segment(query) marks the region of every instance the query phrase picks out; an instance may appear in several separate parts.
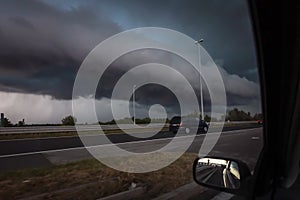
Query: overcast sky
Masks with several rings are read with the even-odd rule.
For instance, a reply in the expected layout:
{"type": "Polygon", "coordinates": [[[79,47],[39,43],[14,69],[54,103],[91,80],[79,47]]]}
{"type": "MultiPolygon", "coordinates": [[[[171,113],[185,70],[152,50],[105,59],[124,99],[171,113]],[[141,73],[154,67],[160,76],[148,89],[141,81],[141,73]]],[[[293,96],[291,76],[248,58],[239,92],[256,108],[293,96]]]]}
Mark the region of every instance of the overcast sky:
{"type": "MultiPolygon", "coordinates": [[[[63,1],[58,0],[40,1],[33,0],[29,1],[8,0],[0,2],[0,111],[5,113],[14,123],[24,118],[27,123],[59,123],[62,117],[72,113],[71,103],[73,84],[78,70],[83,60],[94,47],[102,41],[113,35],[129,29],[141,27],[162,27],[172,29],[183,33],[195,39],[204,38],[205,42],[202,45],[218,65],[225,84],[229,109],[235,107],[241,108],[252,113],[261,112],[258,77],[253,38],[246,1],[240,0],[210,0],[205,1],[197,0],[185,1],[168,0],[160,1],[156,0],[146,1],[137,0],[63,1]]],[[[169,64],[174,62],[184,64],[179,58],[166,52],[147,50],[131,53],[120,58],[114,62],[105,75],[102,83],[107,90],[98,92],[96,106],[100,121],[111,120],[110,106],[109,101],[114,82],[129,69],[139,64],[153,61],[160,63],[169,64]]],[[[148,85],[138,91],[138,112],[141,118],[147,114],[149,106],[156,103],[163,104],[170,114],[177,114],[177,101],[173,99],[172,93],[161,87],[148,85]]],[[[84,102],[90,101],[90,99],[79,98],[75,101],[81,101],[84,109],[84,102]]],[[[119,102],[121,113],[123,108],[122,100],[114,100],[119,102]]],[[[205,94],[205,105],[209,105],[209,98],[205,94]]],[[[89,116],[84,116],[84,120],[89,123],[89,116]]],[[[197,91],[197,84],[194,80],[195,89],[197,91]]],[[[195,79],[191,74],[191,82],[195,79]]],[[[188,77],[189,72],[185,71],[188,77]]]]}

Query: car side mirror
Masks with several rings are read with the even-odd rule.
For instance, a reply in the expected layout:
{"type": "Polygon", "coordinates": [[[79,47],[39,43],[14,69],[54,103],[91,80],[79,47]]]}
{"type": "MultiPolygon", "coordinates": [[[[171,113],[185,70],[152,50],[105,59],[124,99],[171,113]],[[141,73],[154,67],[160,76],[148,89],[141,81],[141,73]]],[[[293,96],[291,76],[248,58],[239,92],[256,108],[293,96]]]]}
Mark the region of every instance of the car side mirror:
{"type": "Polygon", "coordinates": [[[251,192],[252,185],[251,183],[252,177],[249,169],[247,165],[241,161],[233,159],[224,158],[218,157],[206,157],[202,158],[198,158],[194,161],[193,170],[193,176],[196,183],[203,186],[226,192],[244,196],[248,196],[251,192]]]}

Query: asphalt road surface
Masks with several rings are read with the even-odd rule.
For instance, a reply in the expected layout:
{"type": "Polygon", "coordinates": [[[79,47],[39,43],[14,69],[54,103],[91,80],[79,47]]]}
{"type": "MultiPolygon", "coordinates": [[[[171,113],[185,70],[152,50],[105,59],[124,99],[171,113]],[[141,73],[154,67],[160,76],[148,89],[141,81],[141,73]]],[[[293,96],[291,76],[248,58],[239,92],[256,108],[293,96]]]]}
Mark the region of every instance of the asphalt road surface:
{"type": "MultiPolygon", "coordinates": [[[[62,149],[81,147],[84,146],[81,140],[78,136],[62,136],[58,137],[38,138],[30,139],[26,139],[4,140],[0,140],[0,156],[15,154],[43,151],[62,149]]],[[[145,131],[141,132],[134,132],[130,135],[121,133],[111,134],[105,136],[101,134],[95,135],[96,134],[82,136],[88,146],[101,145],[110,143],[121,143],[137,141],[149,140],[165,138],[170,138],[174,137],[174,134],[168,131],[162,131],[154,135],[152,131],[145,131]],[[108,137],[109,141],[104,138],[108,137]]],[[[223,132],[229,131],[260,127],[260,125],[254,124],[247,125],[226,127],[223,128],[223,132]]]]}
{"type": "Polygon", "coordinates": [[[196,174],[197,180],[201,180],[200,181],[209,185],[222,187],[226,187],[231,189],[234,188],[238,188],[239,184],[239,180],[234,177],[229,171],[225,169],[225,166],[215,166],[209,165],[211,166],[203,166],[199,169],[198,170],[196,174]],[[225,175],[224,173],[225,171],[225,175]]]}
{"type": "MultiPolygon", "coordinates": [[[[60,126],[35,126],[13,127],[0,127],[0,135],[3,134],[18,134],[37,133],[44,133],[65,132],[76,132],[76,128],[73,126],[64,126],[58,125],[60,126]]],[[[113,130],[120,129],[119,125],[120,126],[122,126],[121,129],[136,129],[153,128],[165,126],[165,124],[161,123],[152,123],[148,125],[144,124],[139,124],[137,125],[129,124],[111,125],[101,125],[102,130],[113,130]]],[[[99,130],[99,125],[77,125],[77,128],[81,130],[82,131],[95,131],[99,130]]],[[[225,122],[225,124],[237,125],[246,124],[250,124],[257,123],[254,121],[239,121],[235,122],[225,122]]],[[[214,122],[213,124],[217,125],[221,123],[219,122],[214,122]]]]}
{"type": "MultiPolygon", "coordinates": [[[[88,158],[92,157],[82,144],[81,140],[77,137],[58,137],[56,138],[30,139],[24,139],[5,141],[0,141],[0,171],[37,167],[61,164],[88,158]]],[[[262,128],[242,126],[243,127],[229,127],[224,130],[215,146],[209,155],[214,155],[223,156],[241,159],[249,165],[252,170],[254,168],[258,155],[261,149],[263,140],[262,135],[262,128]]],[[[109,140],[125,150],[135,152],[147,152],[159,149],[169,143],[174,139],[174,134],[167,132],[161,132],[149,138],[144,138],[154,133],[148,132],[142,133],[135,133],[139,137],[133,137],[126,134],[113,134],[109,135],[109,140]]],[[[85,136],[84,140],[89,144],[89,148],[99,147],[104,148],[108,146],[107,141],[103,140],[102,136],[90,135],[92,136],[85,136]]],[[[202,133],[201,135],[197,135],[187,152],[198,153],[205,136],[202,133]]],[[[177,143],[168,151],[175,151],[180,148],[186,139],[191,136],[187,134],[176,137],[177,143]]]]}

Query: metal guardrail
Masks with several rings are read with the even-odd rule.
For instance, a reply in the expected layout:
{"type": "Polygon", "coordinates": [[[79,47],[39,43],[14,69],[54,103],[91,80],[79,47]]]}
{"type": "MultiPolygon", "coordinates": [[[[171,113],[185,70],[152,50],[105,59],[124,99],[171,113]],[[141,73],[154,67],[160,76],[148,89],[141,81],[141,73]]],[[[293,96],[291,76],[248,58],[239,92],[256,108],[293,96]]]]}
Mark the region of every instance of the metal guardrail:
{"type": "MultiPolygon", "coordinates": [[[[0,135],[15,134],[21,134],[40,133],[47,133],[68,132],[76,132],[76,128],[73,126],[26,126],[24,127],[0,127],[0,135]]],[[[140,125],[126,124],[122,124],[122,129],[139,129],[152,128],[159,127],[163,126],[168,127],[168,124],[158,123],[154,123],[156,124],[151,124],[146,126],[140,125]]],[[[98,125],[79,125],[78,128],[82,131],[96,131],[100,130],[98,125]]],[[[120,128],[116,125],[101,125],[101,129],[104,130],[119,130],[120,128]]],[[[227,124],[241,124],[258,123],[255,121],[232,121],[230,122],[224,122],[225,126],[227,124]]],[[[223,122],[211,122],[210,125],[219,125],[223,122]]]]}
{"type": "Polygon", "coordinates": [[[228,121],[224,122],[210,122],[211,126],[212,124],[216,125],[223,124],[221,123],[228,124],[246,124],[253,123],[257,123],[257,121],[228,121]]]}
{"type": "MultiPolygon", "coordinates": [[[[20,134],[39,133],[46,133],[67,132],[76,132],[76,130],[75,126],[26,126],[24,127],[0,127],[0,135],[15,134],[20,134]]],[[[122,129],[139,129],[160,127],[164,125],[165,124],[150,124],[148,127],[141,125],[126,124],[122,124],[122,129]]],[[[99,125],[79,125],[78,128],[82,131],[98,131],[100,130],[99,125]]],[[[116,130],[121,129],[116,125],[101,125],[101,129],[104,130],[116,130]]]]}

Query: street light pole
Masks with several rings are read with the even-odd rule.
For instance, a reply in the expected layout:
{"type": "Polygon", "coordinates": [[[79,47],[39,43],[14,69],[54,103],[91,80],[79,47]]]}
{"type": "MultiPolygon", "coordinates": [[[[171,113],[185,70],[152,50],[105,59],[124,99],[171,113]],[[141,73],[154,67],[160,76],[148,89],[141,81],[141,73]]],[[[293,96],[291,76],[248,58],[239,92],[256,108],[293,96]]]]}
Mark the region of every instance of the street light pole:
{"type": "Polygon", "coordinates": [[[136,85],[134,85],[133,88],[133,122],[135,126],[136,124],[136,120],[135,107],[135,91],[136,85]]]}
{"type": "Polygon", "coordinates": [[[195,41],[195,43],[198,47],[198,62],[199,66],[200,80],[200,94],[201,110],[201,116],[202,120],[204,120],[204,116],[203,101],[203,91],[202,86],[201,71],[201,57],[200,52],[201,48],[200,43],[204,41],[204,39],[199,39],[201,40],[195,41]]]}

